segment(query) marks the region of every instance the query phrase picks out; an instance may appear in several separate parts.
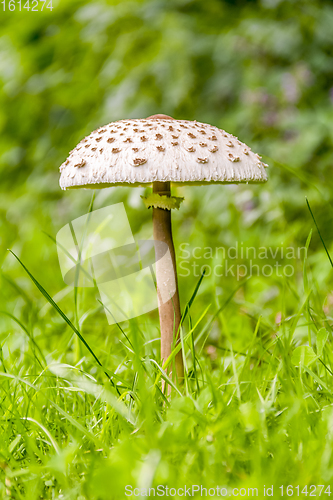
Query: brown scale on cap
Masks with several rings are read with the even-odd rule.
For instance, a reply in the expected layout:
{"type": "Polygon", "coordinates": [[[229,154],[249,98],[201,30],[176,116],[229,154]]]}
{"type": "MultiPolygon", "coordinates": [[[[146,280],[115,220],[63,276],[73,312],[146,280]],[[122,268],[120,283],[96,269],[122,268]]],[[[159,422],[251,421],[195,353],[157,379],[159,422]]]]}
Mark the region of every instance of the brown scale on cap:
{"type": "Polygon", "coordinates": [[[214,135],[212,135],[209,139],[209,140],[214,141],[218,140],[216,139],[218,138],[214,135]]]}
{"type": "Polygon", "coordinates": [[[190,131],[187,135],[191,138],[194,139],[197,137],[192,133],[190,131]]]}
{"type": "Polygon", "coordinates": [[[101,154],[103,152],[103,148],[102,147],[99,151],[101,154]]]}
{"type": "Polygon", "coordinates": [[[143,142],[147,141],[147,137],[146,136],[142,136],[141,135],[140,140],[143,142]]]}
{"type": "Polygon", "coordinates": [[[209,163],[208,162],[208,158],[206,157],[204,158],[197,158],[197,162],[203,164],[209,163]]]}
{"type": "Polygon", "coordinates": [[[132,139],[130,138],[125,139],[123,142],[126,143],[131,143],[132,141],[132,139]]]}
{"type": "Polygon", "coordinates": [[[156,147],[158,151],[163,152],[165,151],[165,148],[162,146],[158,146],[156,147]]]}
{"type": "Polygon", "coordinates": [[[79,163],[75,164],[74,163],[74,167],[79,168],[83,168],[81,167],[85,166],[86,162],[83,158],[79,163]]]}
{"type": "Polygon", "coordinates": [[[176,140],[175,142],[171,142],[172,146],[177,146],[179,144],[176,140]]]}
{"type": "Polygon", "coordinates": [[[96,142],[100,142],[102,139],[102,137],[99,137],[95,138],[96,142]]]}
{"type": "Polygon", "coordinates": [[[202,147],[207,147],[207,143],[201,142],[198,144],[202,147]]]}
{"type": "Polygon", "coordinates": [[[158,133],[155,135],[155,140],[159,140],[163,139],[163,135],[162,135],[158,133]]]}
{"type": "Polygon", "coordinates": [[[143,158],[136,158],[134,159],[133,160],[133,165],[135,166],[139,166],[145,164],[147,161],[147,159],[143,158]]]}
{"type": "Polygon", "coordinates": [[[96,151],[97,147],[92,147],[91,149],[92,151],[96,151]]]}
{"type": "Polygon", "coordinates": [[[172,135],[171,137],[174,139],[178,139],[180,137],[177,135],[172,135]]]}
{"type": "Polygon", "coordinates": [[[195,152],[196,150],[194,146],[187,146],[189,147],[185,147],[186,151],[191,152],[195,152]]]}
{"type": "Polygon", "coordinates": [[[239,156],[233,156],[230,152],[228,155],[228,159],[233,162],[237,162],[241,160],[240,159],[239,156]]]}
{"type": "Polygon", "coordinates": [[[205,130],[200,130],[199,132],[204,135],[206,135],[206,134],[205,130]]]}
{"type": "Polygon", "coordinates": [[[112,148],[112,153],[114,153],[115,154],[120,152],[121,150],[118,148],[112,148]]]}
{"type": "Polygon", "coordinates": [[[90,146],[90,144],[88,144],[84,146],[86,147],[84,148],[89,148],[90,146]]]}
{"type": "Polygon", "coordinates": [[[218,151],[218,147],[216,146],[213,147],[208,150],[212,153],[214,153],[218,151]]]}
{"type": "Polygon", "coordinates": [[[138,152],[139,150],[140,149],[135,147],[131,149],[135,152],[138,152]]]}
{"type": "Polygon", "coordinates": [[[102,129],[97,132],[101,133],[104,133],[108,130],[104,129],[102,129]]]}
{"type": "Polygon", "coordinates": [[[107,143],[111,143],[115,141],[115,139],[111,137],[107,139],[107,143]]]}
{"type": "Polygon", "coordinates": [[[230,141],[225,145],[229,147],[234,147],[234,144],[230,141]]]}

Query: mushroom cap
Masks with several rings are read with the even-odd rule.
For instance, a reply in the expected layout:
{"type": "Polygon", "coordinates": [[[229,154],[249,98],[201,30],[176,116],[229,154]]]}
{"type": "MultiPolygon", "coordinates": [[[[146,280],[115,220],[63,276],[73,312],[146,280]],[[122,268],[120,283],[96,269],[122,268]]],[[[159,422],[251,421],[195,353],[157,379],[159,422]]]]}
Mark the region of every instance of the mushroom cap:
{"type": "Polygon", "coordinates": [[[138,186],[150,184],[156,181],[165,182],[169,181],[185,185],[192,184],[229,183],[256,183],[268,181],[265,169],[267,165],[261,162],[261,158],[236,137],[214,126],[196,121],[176,120],[164,115],[155,115],[146,119],[126,119],[111,123],[94,131],[80,142],[61,166],[60,187],[64,189],[84,187],[89,188],[102,188],[117,185],[127,185],[138,186]]]}

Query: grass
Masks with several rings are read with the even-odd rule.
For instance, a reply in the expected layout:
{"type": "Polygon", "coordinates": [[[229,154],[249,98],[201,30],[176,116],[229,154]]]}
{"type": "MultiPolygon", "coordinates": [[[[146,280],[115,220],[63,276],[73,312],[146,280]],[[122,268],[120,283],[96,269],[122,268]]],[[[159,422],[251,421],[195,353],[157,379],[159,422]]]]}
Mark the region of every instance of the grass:
{"type": "Polygon", "coordinates": [[[0,71],[0,447],[0,499],[124,500],[126,484],[139,488],[163,486],[174,488],[195,485],[211,487],[244,488],[245,497],[252,497],[250,488],[258,488],[258,499],[274,485],[274,497],[289,496],[291,484],[295,496],[310,497],[310,485],[325,485],[321,497],[327,497],[333,473],[332,330],[333,321],[332,140],[332,50],[333,2],[324,1],[181,1],[55,0],[52,12],[40,3],[22,1],[1,2],[0,71]],[[123,202],[136,240],[151,239],[151,214],[139,196],[151,194],[140,188],[110,188],[96,192],[95,201],[87,190],[61,192],[58,168],[78,141],[102,124],[126,117],[144,117],[160,111],[181,118],[211,123],[238,136],[269,164],[267,184],[173,188],[173,195],[186,198],[172,216],[182,309],[185,313],[182,335],[186,370],[185,384],[174,387],[168,401],[161,392],[163,374],[159,356],[159,326],[157,310],[125,323],[109,326],[96,289],[67,287],[60,273],[55,236],[62,226],[92,210],[123,202]],[[238,243],[243,248],[283,250],[284,254],[253,259],[261,272],[226,274],[221,266],[249,265],[248,257],[226,258],[220,248],[230,250],[238,243]],[[293,273],[264,275],[264,265],[290,265],[293,273]],[[293,258],[286,257],[289,248],[298,249],[308,246],[293,258]],[[192,298],[205,268],[206,272],[192,302],[192,298]]]}
{"type": "MultiPolygon", "coordinates": [[[[78,289],[76,294],[66,288],[53,294],[40,281],[21,258],[16,257],[17,267],[2,274],[2,285],[8,292],[8,302],[0,313],[2,320],[0,360],[1,367],[0,410],[0,498],[29,499],[125,499],[125,486],[138,487],[143,497],[146,489],[163,485],[175,489],[199,484],[206,488],[245,488],[246,497],[251,496],[251,488],[258,488],[258,497],[264,497],[264,487],[274,487],[274,497],[280,497],[280,486],[298,485],[303,489],[307,485],[329,485],[333,475],[333,371],[331,302],[313,270],[315,257],[305,257],[294,278],[253,276],[240,280],[226,279],[222,291],[212,276],[199,276],[186,283],[187,305],[183,318],[182,342],[185,359],[186,375],[184,384],[173,388],[169,401],[161,392],[161,379],[164,375],[160,365],[157,311],[126,323],[108,328],[100,305],[91,289],[78,289]]],[[[329,253],[324,236],[319,234],[324,246],[319,265],[329,273],[329,253]]],[[[312,245],[310,215],[306,247],[312,245]]]]}

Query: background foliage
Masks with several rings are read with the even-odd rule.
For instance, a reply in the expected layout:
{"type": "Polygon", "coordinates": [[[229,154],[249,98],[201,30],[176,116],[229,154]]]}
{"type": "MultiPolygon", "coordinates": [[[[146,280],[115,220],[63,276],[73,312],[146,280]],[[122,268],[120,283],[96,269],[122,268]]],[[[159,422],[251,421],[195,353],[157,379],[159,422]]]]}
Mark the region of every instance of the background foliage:
{"type": "MultiPolygon", "coordinates": [[[[241,282],[234,276],[205,276],[191,314],[193,326],[199,320],[196,349],[202,372],[196,375],[190,351],[188,357],[189,382],[184,397],[176,397],[166,410],[154,383],[157,373],[151,363],[145,372],[145,359],[159,359],[158,342],[144,343],[158,338],[158,320],[156,311],[124,326],[135,347],[131,349],[117,328],[108,326],[94,294],[80,290],[76,311],[73,291],[63,283],[52,238],[63,225],[88,211],[92,191],[60,192],[58,167],[80,139],[99,126],[118,119],[164,113],[179,119],[194,119],[224,128],[258,151],[269,165],[269,182],[262,186],[220,186],[176,188],[185,201],[180,211],[174,214],[174,233],[179,259],[182,264],[181,244],[190,243],[188,249],[239,245],[276,248],[303,247],[314,225],[304,197],[308,199],[329,251],[332,245],[333,45],[333,6],[329,0],[264,0],[258,1],[182,0],[54,1],[52,12],[0,12],[0,260],[2,272],[0,279],[1,403],[1,494],[21,498],[59,498],[122,498],[125,484],[141,485],[198,483],[254,486],[265,484],[328,482],[332,479],[331,446],[332,435],[331,328],[331,267],[318,233],[313,232],[306,262],[294,258],[295,273],[290,278],[260,275],[241,282]],[[75,334],[46,301],[8,249],[13,250],[81,332],[110,372],[117,371],[124,393],[121,404],[87,351],[75,340],[75,334]],[[291,361],[296,346],[313,345],[316,358],[296,368],[297,360],[291,361]],[[226,303],[223,313],[215,314],[226,303]]],[[[123,200],[134,232],[138,237],[151,232],[151,214],[139,199],[144,189],[113,188],[96,193],[94,209],[123,200]]],[[[189,300],[199,277],[192,270],[187,277],[179,273],[182,304],[189,300]]],[[[214,266],[222,262],[220,256],[205,259],[200,249],[196,260],[191,252],[190,264],[214,266]]]]}

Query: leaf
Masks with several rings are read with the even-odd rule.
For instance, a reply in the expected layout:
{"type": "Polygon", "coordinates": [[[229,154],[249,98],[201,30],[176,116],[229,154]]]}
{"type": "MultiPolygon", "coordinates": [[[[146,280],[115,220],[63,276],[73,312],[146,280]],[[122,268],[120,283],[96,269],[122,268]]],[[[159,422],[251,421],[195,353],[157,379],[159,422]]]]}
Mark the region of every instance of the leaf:
{"type": "Polygon", "coordinates": [[[313,350],[310,346],[299,346],[294,350],[291,358],[291,362],[295,365],[303,365],[308,366],[314,362],[317,358],[317,357],[313,350]]]}
{"type": "Polygon", "coordinates": [[[328,338],[328,334],[327,330],[323,327],[318,331],[317,336],[316,342],[317,348],[317,352],[318,356],[321,356],[322,355],[323,349],[328,338]]]}

